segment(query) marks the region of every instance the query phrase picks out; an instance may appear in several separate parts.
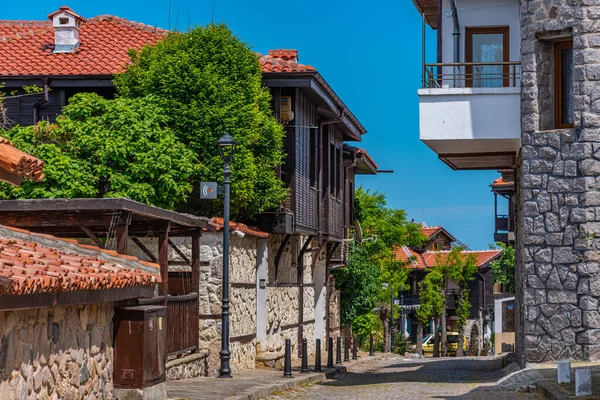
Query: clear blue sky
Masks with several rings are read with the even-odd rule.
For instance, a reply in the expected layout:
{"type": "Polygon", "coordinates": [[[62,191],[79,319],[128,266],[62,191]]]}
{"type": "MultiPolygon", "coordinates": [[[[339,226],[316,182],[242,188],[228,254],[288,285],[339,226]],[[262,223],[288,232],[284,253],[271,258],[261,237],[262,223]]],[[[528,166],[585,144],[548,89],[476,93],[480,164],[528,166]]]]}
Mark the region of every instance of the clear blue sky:
{"type": "MultiPolygon", "coordinates": [[[[410,0],[361,1],[357,0],[282,1],[216,0],[214,21],[227,23],[238,36],[262,54],[270,49],[291,48],[299,50],[300,62],[314,66],[323,76],[368,130],[360,146],[366,148],[382,169],[393,169],[395,173],[359,178],[359,184],[386,193],[390,206],[407,210],[415,221],[424,221],[429,225],[443,225],[455,236],[475,249],[486,249],[493,240],[493,196],[488,185],[498,174],[493,171],[453,171],[440,161],[419,139],[417,90],[420,84],[421,58],[421,19],[410,0]]],[[[62,5],[67,5],[84,17],[109,14],[164,28],[169,26],[169,0],[108,0],[100,1],[78,0],[30,0],[21,2],[4,2],[0,19],[43,19],[62,5]]],[[[171,28],[186,29],[188,25],[205,24],[211,21],[214,0],[171,0],[171,28]]],[[[434,31],[428,30],[428,52],[435,55],[434,31]]]]}

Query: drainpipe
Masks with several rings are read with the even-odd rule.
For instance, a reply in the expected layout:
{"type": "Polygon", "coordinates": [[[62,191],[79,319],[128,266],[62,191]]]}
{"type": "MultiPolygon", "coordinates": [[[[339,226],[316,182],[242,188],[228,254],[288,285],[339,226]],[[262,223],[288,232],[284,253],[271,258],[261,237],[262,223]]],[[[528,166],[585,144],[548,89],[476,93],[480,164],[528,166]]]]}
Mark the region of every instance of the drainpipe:
{"type": "MultiPolygon", "coordinates": [[[[451,15],[452,15],[454,31],[453,30],[454,48],[454,63],[460,63],[460,28],[457,11],[455,0],[450,0],[451,8],[451,15]]],[[[456,81],[457,79],[456,77],[459,72],[460,74],[460,67],[455,67],[454,83],[454,87],[457,87],[456,81]]]]}
{"type": "Polygon", "coordinates": [[[38,122],[39,112],[39,108],[44,104],[49,101],[49,86],[48,81],[49,81],[48,77],[44,77],[43,80],[43,91],[44,97],[36,102],[33,106],[33,122],[34,124],[38,122]]]}

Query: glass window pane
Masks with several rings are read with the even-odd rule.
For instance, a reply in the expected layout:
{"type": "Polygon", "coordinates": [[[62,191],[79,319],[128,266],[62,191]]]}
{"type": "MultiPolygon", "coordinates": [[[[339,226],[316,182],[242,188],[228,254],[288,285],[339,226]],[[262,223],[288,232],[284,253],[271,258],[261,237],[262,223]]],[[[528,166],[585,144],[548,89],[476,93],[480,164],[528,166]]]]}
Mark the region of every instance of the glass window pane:
{"type": "MultiPolygon", "coordinates": [[[[477,63],[491,63],[508,61],[504,59],[504,35],[501,33],[492,33],[488,34],[472,34],[472,62],[477,63]]],[[[504,66],[473,66],[473,87],[502,87],[504,82],[503,77],[504,66]]]]}
{"type": "Polygon", "coordinates": [[[561,79],[561,102],[562,106],[561,115],[562,124],[574,124],[574,100],[573,77],[573,71],[574,67],[573,60],[573,49],[571,48],[561,49],[560,54],[561,70],[562,74],[561,79]]]}

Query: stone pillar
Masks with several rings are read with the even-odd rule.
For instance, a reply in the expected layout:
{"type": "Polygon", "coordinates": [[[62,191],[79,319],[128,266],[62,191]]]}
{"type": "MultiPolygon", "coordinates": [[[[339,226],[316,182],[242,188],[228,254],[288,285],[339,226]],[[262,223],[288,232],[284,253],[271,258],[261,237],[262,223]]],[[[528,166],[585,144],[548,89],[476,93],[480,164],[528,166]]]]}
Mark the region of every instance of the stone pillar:
{"type": "Polygon", "coordinates": [[[266,288],[268,279],[267,246],[267,242],[265,239],[257,240],[257,262],[256,285],[256,338],[260,348],[260,351],[268,351],[267,338],[267,288],[266,288]]]}
{"type": "Polygon", "coordinates": [[[516,342],[521,362],[541,362],[561,359],[600,360],[600,317],[598,303],[600,296],[600,243],[596,237],[600,231],[600,66],[600,29],[597,25],[595,1],[582,2],[526,0],[521,3],[522,45],[522,88],[521,92],[522,138],[519,169],[516,260],[517,322],[516,342]],[[564,40],[573,41],[574,128],[554,130],[554,49],[555,43],[564,40]]]}

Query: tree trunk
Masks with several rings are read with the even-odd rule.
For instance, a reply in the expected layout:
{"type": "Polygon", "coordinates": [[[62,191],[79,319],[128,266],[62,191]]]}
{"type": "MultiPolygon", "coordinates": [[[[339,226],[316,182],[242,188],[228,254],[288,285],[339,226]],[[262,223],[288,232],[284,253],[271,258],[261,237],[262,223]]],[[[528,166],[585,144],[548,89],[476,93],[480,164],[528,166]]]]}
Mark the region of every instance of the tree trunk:
{"type": "Polygon", "coordinates": [[[447,299],[445,291],[445,284],[442,284],[442,288],[441,291],[443,302],[441,318],[441,356],[446,358],[447,354],[447,309],[446,311],[447,303],[447,299]]]}
{"type": "Polygon", "coordinates": [[[440,355],[440,336],[438,332],[438,328],[440,323],[440,318],[438,317],[434,317],[435,325],[433,332],[434,338],[434,346],[433,357],[439,357],[440,355]]]}
{"type": "Polygon", "coordinates": [[[420,355],[424,354],[423,353],[422,350],[423,330],[423,324],[419,319],[417,325],[416,347],[416,353],[420,355]]]}
{"type": "Polygon", "coordinates": [[[384,348],[384,352],[391,352],[390,330],[389,319],[389,310],[384,306],[380,306],[380,318],[383,324],[384,332],[383,331],[384,348]]]}
{"type": "Polygon", "coordinates": [[[459,329],[458,347],[456,352],[455,355],[457,357],[463,357],[464,355],[464,349],[463,351],[464,343],[464,339],[465,327],[461,326],[459,329]]]}

